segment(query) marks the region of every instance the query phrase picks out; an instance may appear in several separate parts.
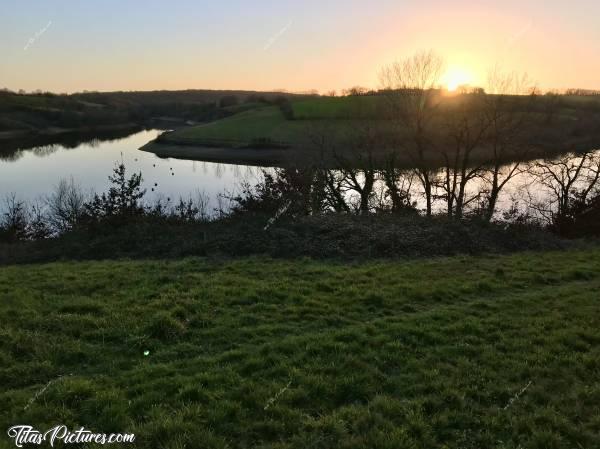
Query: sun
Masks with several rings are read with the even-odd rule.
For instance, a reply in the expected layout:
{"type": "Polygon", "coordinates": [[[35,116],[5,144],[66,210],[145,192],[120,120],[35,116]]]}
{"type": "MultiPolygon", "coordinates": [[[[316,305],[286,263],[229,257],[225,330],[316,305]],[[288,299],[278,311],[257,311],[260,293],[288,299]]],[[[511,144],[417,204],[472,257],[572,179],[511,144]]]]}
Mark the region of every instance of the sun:
{"type": "Polygon", "coordinates": [[[473,78],[471,74],[466,70],[458,67],[450,68],[442,78],[443,86],[444,84],[449,92],[454,92],[461,86],[468,85],[473,82],[473,78]]]}

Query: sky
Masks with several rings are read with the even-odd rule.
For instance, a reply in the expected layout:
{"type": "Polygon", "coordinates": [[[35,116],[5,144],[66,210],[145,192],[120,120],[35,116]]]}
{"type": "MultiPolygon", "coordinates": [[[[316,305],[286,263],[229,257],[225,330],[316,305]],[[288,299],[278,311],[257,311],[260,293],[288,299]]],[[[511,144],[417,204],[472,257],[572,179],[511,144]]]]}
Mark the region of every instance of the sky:
{"type": "Polygon", "coordinates": [[[542,89],[584,88],[600,89],[600,2],[596,0],[511,0],[499,1],[477,0],[301,0],[296,1],[242,0],[197,1],[187,0],[112,0],[92,1],[70,0],[0,0],[0,88],[52,91],[56,92],[175,89],[229,89],[302,91],[317,89],[322,93],[357,86],[379,88],[378,73],[383,66],[421,51],[433,50],[445,59],[449,79],[485,87],[486,73],[495,65],[506,71],[525,73],[542,89]]]}

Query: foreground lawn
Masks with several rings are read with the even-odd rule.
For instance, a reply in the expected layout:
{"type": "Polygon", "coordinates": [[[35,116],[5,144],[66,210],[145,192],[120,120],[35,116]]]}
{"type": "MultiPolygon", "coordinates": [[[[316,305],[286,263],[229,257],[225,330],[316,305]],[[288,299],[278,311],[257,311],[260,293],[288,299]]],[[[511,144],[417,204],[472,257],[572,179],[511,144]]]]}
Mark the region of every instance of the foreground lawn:
{"type": "MultiPolygon", "coordinates": [[[[358,264],[252,259],[216,263],[195,259],[180,261],[62,263],[0,268],[0,428],[24,423],[43,429],[59,424],[83,426],[98,432],[134,432],[141,448],[261,447],[288,448],[598,448],[600,432],[600,249],[586,251],[358,264]]],[[[14,447],[2,430],[0,447],[14,447]]]]}

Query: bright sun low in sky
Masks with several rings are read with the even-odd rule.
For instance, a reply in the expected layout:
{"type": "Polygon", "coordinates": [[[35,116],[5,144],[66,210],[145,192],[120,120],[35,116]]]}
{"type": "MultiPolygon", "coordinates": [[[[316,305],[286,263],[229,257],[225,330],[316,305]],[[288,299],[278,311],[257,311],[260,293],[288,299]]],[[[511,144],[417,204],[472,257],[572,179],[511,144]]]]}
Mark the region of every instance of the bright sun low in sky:
{"type": "Polygon", "coordinates": [[[492,67],[500,66],[505,71],[525,73],[542,89],[584,88],[600,90],[600,2],[596,0],[437,0],[329,0],[325,2],[318,0],[226,0],[219,2],[204,0],[145,0],[84,2],[76,0],[0,0],[0,88],[69,92],[86,90],[231,89],[300,91],[314,89],[324,92],[358,86],[378,88],[378,72],[384,66],[420,51],[433,50],[445,59],[448,68],[442,83],[452,91],[464,84],[485,87],[486,73],[492,67]]]}
{"type": "Polygon", "coordinates": [[[450,67],[442,77],[442,86],[446,88],[448,91],[452,92],[456,91],[459,87],[473,85],[475,82],[473,75],[466,69],[459,67],[450,67]]]}

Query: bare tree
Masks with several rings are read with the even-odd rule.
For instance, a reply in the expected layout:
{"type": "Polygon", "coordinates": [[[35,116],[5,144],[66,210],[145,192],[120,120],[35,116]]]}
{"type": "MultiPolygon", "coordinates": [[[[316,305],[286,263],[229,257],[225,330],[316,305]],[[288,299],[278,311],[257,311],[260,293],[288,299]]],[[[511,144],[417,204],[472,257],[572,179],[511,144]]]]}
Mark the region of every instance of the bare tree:
{"type": "Polygon", "coordinates": [[[84,213],[85,208],[86,198],[79,185],[78,186],[72,178],[69,181],[62,179],[51,194],[46,199],[46,203],[48,210],[48,219],[50,224],[55,231],[60,233],[70,230],[74,226],[84,213]]]}
{"type": "Polygon", "coordinates": [[[398,212],[408,210],[415,210],[414,205],[411,199],[412,186],[414,181],[415,175],[413,171],[400,168],[397,162],[397,153],[392,151],[385,159],[383,167],[379,172],[379,176],[386,188],[385,195],[391,202],[390,206],[392,212],[398,212]]]}
{"type": "Polygon", "coordinates": [[[444,65],[443,60],[433,52],[429,51],[416,54],[412,57],[384,68],[379,75],[385,97],[388,101],[390,117],[396,123],[397,137],[396,144],[406,151],[410,158],[415,172],[423,187],[426,203],[426,212],[429,217],[432,213],[432,207],[435,172],[427,158],[427,154],[435,147],[434,128],[434,119],[437,113],[440,93],[438,88],[444,65]]]}
{"type": "Polygon", "coordinates": [[[324,169],[325,191],[325,205],[336,212],[342,212],[347,213],[351,211],[351,209],[346,199],[346,191],[344,186],[345,180],[345,176],[338,170],[324,169]]]}
{"type": "Polygon", "coordinates": [[[0,216],[0,230],[11,240],[22,240],[27,238],[28,218],[27,206],[26,206],[25,202],[18,200],[16,194],[14,193],[6,196],[4,200],[4,207],[1,215],[0,216]]]}
{"type": "Polygon", "coordinates": [[[487,95],[483,97],[485,102],[484,109],[489,131],[487,140],[491,153],[487,167],[484,172],[483,177],[487,185],[485,212],[486,220],[492,220],[501,192],[510,181],[523,172],[525,168],[522,162],[511,162],[515,160],[523,161],[529,148],[524,138],[531,123],[531,114],[537,95],[536,89],[531,87],[527,75],[518,75],[514,73],[504,73],[496,68],[488,73],[488,82],[487,95]]]}
{"type": "Polygon", "coordinates": [[[370,210],[370,202],[373,195],[377,172],[377,165],[375,156],[380,140],[376,129],[369,120],[362,120],[351,124],[351,128],[345,133],[348,139],[343,150],[334,152],[334,158],[341,174],[340,185],[343,191],[357,193],[359,200],[356,210],[361,214],[367,214],[370,210]]]}
{"type": "Polygon", "coordinates": [[[559,230],[569,223],[575,213],[585,208],[593,198],[599,194],[600,182],[600,154],[592,152],[577,154],[570,153],[555,159],[550,159],[534,162],[528,170],[538,184],[544,188],[546,196],[543,200],[530,201],[530,205],[551,225],[559,230]]]}
{"type": "Polygon", "coordinates": [[[481,147],[488,129],[489,123],[483,111],[481,95],[463,95],[455,100],[454,107],[447,111],[445,128],[447,143],[441,153],[445,161],[444,174],[441,184],[447,208],[448,217],[462,218],[466,207],[480,197],[477,195],[468,195],[468,184],[482,174],[483,165],[480,160],[476,161],[474,157],[475,150],[481,147]]]}
{"type": "Polygon", "coordinates": [[[37,200],[30,204],[28,213],[29,217],[28,230],[28,237],[33,240],[41,240],[52,236],[52,232],[47,223],[47,218],[46,209],[43,200],[37,200]]]}
{"type": "MultiPolygon", "coordinates": [[[[305,127],[305,134],[307,137],[307,147],[305,152],[312,161],[316,168],[315,177],[315,189],[322,188],[322,197],[319,201],[324,209],[329,209],[339,212],[350,212],[350,207],[346,201],[345,182],[345,175],[339,170],[331,169],[331,165],[337,162],[335,155],[340,153],[339,144],[339,128],[332,125],[327,121],[320,120],[318,121],[308,121],[305,127]]],[[[319,196],[315,194],[313,198],[317,200],[319,196]]]]}

